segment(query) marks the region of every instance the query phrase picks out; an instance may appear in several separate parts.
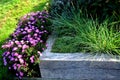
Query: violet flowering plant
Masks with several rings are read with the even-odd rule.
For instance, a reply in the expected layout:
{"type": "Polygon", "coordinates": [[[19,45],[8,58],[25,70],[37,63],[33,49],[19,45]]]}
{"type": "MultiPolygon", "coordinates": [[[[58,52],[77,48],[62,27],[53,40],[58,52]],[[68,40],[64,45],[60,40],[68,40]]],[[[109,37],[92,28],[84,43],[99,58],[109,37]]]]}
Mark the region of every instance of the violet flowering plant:
{"type": "Polygon", "coordinates": [[[9,38],[5,44],[1,46],[3,47],[2,48],[6,50],[3,54],[3,59],[4,65],[8,67],[8,69],[12,71],[15,75],[21,79],[24,76],[28,76],[33,77],[40,76],[38,68],[39,56],[43,55],[40,53],[47,47],[46,42],[47,38],[51,31],[50,24],[51,26],[51,23],[49,19],[49,14],[45,11],[39,12],[39,11],[37,12],[33,12],[26,15],[21,18],[16,29],[13,34],[11,34],[9,38]]]}

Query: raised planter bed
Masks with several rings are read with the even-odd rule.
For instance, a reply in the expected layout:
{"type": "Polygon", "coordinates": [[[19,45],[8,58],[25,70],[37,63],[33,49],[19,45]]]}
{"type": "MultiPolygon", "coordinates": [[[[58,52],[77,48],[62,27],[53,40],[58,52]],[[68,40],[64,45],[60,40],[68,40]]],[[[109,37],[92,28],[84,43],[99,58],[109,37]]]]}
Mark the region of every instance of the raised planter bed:
{"type": "Polygon", "coordinates": [[[101,55],[92,55],[88,53],[89,54],[79,53],[65,53],[67,54],[59,53],[52,53],[51,50],[53,44],[55,39],[55,36],[50,36],[47,42],[48,44],[48,48],[43,52],[43,56],[40,57],[41,62],[40,63],[40,69],[42,78],[54,78],[67,79],[78,80],[82,79],[95,80],[119,80],[120,78],[120,60],[116,58],[114,58],[108,55],[103,54],[101,55]]]}

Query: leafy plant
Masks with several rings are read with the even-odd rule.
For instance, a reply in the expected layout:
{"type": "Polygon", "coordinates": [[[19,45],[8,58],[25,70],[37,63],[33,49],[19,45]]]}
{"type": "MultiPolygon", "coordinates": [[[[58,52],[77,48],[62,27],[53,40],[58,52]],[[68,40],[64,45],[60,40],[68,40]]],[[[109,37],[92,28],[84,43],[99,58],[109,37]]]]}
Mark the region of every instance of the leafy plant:
{"type": "Polygon", "coordinates": [[[35,12],[30,13],[22,17],[19,22],[18,25],[17,29],[15,30],[13,34],[12,33],[7,42],[1,47],[6,50],[3,54],[2,56],[3,56],[4,65],[7,66],[10,71],[21,79],[24,76],[32,76],[30,77],[40,76],[38,69],[39,56],[40,56],[42,51],[46,48],[46,40],[51,31],[49,26],[51,25],[51,24],[48,18],[50,17],[46,11],[39,12],[39,11],[35,13],[35,12]]]}

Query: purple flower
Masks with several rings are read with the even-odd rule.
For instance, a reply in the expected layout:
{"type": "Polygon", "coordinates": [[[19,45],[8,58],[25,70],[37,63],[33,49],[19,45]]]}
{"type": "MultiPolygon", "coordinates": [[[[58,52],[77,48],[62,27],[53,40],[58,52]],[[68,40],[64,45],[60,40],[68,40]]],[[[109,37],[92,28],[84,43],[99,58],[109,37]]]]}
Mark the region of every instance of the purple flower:
{"type": "Polygon", "coordinates": [[[31,24],[35,24],[36,22],[36,20],[31,23],[31,24]]]}
{"type": "Polygon", "coordinates": [[[41,28],[44,28],[44,26],[41,26],[41,28]]]}
{"type": "Polygon", "coordinates": [[[14,33],[11,35],[14,37],[16,37],[16,34],[14,33]]]}
{"type": "Polygon", "coordinates": [[[16,70],[17,68],[16,64],[13,64],[13,69],[16,70]]]}
{"type": "Polygon", "coordinates": [[[28,22],[28,24],[31,24],[31,22],[28,22]]]}
{"type": "Polygon", "coordinates": [[[26,43],[22,40],[21,42],[20,40],[21,44],[22,44],[26,43]]]}
{"type": "Polygon", "coordinates": [[[36,32],[38,33],[39,31],[37,28],[36,32]]]}
{"type": "Polygon", "coordinates": [[[3,50],[5,47],[6,49],[5,45],[2,45],[3,50]]]}
{"type": "Polygon", "coordinates": [[[28,33],[32,32],[32,29],[28,29],[27,31],[28,33]]]}
{"type": "Polygon", "coordinates": [[[38,15],[38,18],[42,18],[41,14],[39,17],[38,15]]]}
{"type": "Polygon", "coordinates": [[[11,67],[8,68],[11,69],[11,67]]]}
{"type": "Polygon", "coordinates": [[[31,29],[34,30],[35,28],[36,27],[32,26],[31,29]]]}
{"type": "Polygon", "coordinates": [[[16,59],[15,57],[15,61],[18,61],[17,57],[16,59]]]}
{"type": "Polygon", "coordinates": [[[42,20],[43,23],[46,23],[44,22],[46,21],[42,20]]]}
{"type": "Polygon", "coordinates": [[[14,47],[12,51],[16,51],[18,48],[19,47],[14,47]]]}
{"type": "Polygon", "coordinates": [[[30,47],[24,44],[22,48],[23,50],[28,48],[30,47]]]}
{"type": "Polygon", "coordinates": [[[19,79],[22,79],[21,75],[20,77],[19,75],[19,79]]]}
{"type": "Polygon", "coordinates": [[[8,56],[10,53],[11,52],[6,52],[6,55],[4,56],[8,56]]]}
{"type": "Polygon", "coordinates": [[[5,44],[7,45],[2,45],[2,47],[3,49],[8,48],[12,47],[11,46],[10,44],[5,44]]]}
{"type": "Polygon", "coordinates": [[[4,56],[3,58],[4,66],[8,65],[7,64],[7,62],[4,56]]]}
{"type": "Polygon", "coordinates": [[[34,56],[30,57],[31,64],[32,63],[34,63],[34,56]]]}
{"type": "Polygon", "coordinates": [[[1,55],[4,56],[6,55],[6,52],[5,52],[1,55]]]}
{"type": "Polygon", "coordinates": [[[8,56],[9,59],[11,59],[11,56],[8,56]]]}
{"type": "Polygon", "coordinates": [[[43,34],[43,32],[39,32],[39,34],[43,34]]]}
{"type": "Polygon", "coordinates": [[[14,61],[14,58],[12,57],[11,56],[10,61],[14,61]]]}
{"type": "Polygon", "coordinates": [[[14,56],[18,56],[19,55],[16,51],[16,53],[14,53],[14,56]]]}
{"type": "Polygon", "coordinates": [[[22,48],[22,53],[25,52],[24,48],[23,50],[22,48]]]}
{"type": "Polygon", "coordinates": [[[19,64],[17,64],[18,69],[20,69],[21,65],[19,64]]]}
{"type": "Polygon", "coordinates": [[[19,72],[19,73],[21,77],[25,74],[23,72],[19,72]]]}
{"type": "Polygon", "coordinates": [[[46,47],[48,47],[48,44],[46,44],[46,47]]]}
{"type": "Polygon", "coordinates": [[[40,40],[41,43],[43,43],[43,40],[40,40]]]}
{"type": "Polygon", "coordinates": [[[37,33],[35,33],[34,36],[37,36],[37,33]]]}
{"type": "Polygon", "coordinates": [[[32,36],[30,34],[26,36],[29,38],[32,36]]]}
{"type": "Polygon", "coordinates": [[[18,76],[18,73],[16,73],[16,76],[18,76]]]}
{"type": "Polygon", "coordinates": [[[48,33],[46,32],[48,31],[44,30],[45,33],[48,33]]]}
{"type": "Polygon", "coordinates": [[[16,56],[19,58],[20,58],[23,56],[21,55],[16,56]]]}
{"type": "Polygon", "coordinates": [[[16,44],[19,45],[20,45],[20,42],[19,41],[15,41],[16,44]]]}
{"type": "Polygon", "coordinates": [[[43,47],[42,50],[45,50],[43,47]]]}
{"type": "Polygon", "coordinates": [[[25,27],[25,30],[28,30],[28,27],[25,27]]]}
{"type": "Polygon", "coordinates": [[[20,30],[23,31],[23,29],[20,30]]]}
{"type": "Polygon", "coordinates": [[[40,40],[40,38],[37,38],[37,40],[40,40]]]}
{"type": "Polygon", "coordinates": [[[38,53],[41,57],[42,55],[42,54],[39,50],[38,53]]]}
{"type": "Polygon", "coordinates": [[[26,34],[28,32],[24,31],[23,30],[22,34],[26,34]]]}
{"type": "Polygon", "coordinates": [[[33,45],[31,46],[35,46],[37,43],[36,44],[35,40],[29,42],[33,45]]]}
{"type": "Polygon", "coordinates": [[[34,38],[29,38],[30,41],[34,40],[32,39],[34,38]]]}
{"type": "Polygon", "coordinates": [[[15,42],[11,41],[10,44],[13,45],[14,43],[15,42]]]}
{"type": "Polygon", "coordinates": [[[24,60],[20,58],[19,59],[20,63],[23,64],[24,62],[24,60]]]}
{"type": "Polygon", "coordinates": [[[18,45],[19,48],[23,47],[21,46],[23,45],[18,45]]]}
{"type": "Polygon", "coordinates": [[[34,21],[35,19],[32,15],[29,20],[34,21]]]}

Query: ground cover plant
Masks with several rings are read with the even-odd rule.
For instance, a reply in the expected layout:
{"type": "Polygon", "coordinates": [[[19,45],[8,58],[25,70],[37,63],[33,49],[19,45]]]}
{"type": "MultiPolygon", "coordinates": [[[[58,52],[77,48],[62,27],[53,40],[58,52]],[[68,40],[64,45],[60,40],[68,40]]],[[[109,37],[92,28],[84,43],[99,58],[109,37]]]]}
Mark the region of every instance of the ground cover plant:
{"type": "Polygon", "coordinates": [[[18,22],[18,21],[20,18],[22,16],[33,11],[36,11],[43,10],[44,7],[47,1],[48,0],[44,0],[38,1],[40,0],[33,0],[35,1],[31,0],[1,0],[0,3],[0,23],[1,21],[0,26],[0,61],[1,59],[0,66],[0,78],[1,80],[3,79],[7,79],[5,80],[12,78],[10,74],[8,74],[8,71],[6,67],[5,68],[2,62],[2,54],[4,51],[1,47],[1,46],[9,36],[14,31],[16,27],[16,25],[18,22]]]}
{"type": "Polygon", "coordinates": [[[112,22],[110,17],[105,19],[100,23],[99,24],[99,20],[96,18],[97,19],[93,19],[93,17],[89,18],[86,13],[85,16],[83,14],[81,10],[79,12],[75,13],[74,10],[76,9],[72,8],[74,9],[69,12],[71,12],[71,16],[61,15],[57,17],[54,18],[53,22],[55,29],[56,33],[58,36],[58,37],[55,41],[54,45],[53,46],[52,52],[60,52],[64,53],[71,52],[83,52],[98,53],[102,53],[116,55],[120,55],[120,33],[118,29],[113,27],[117,26],[116,25],[115,22],[112,22]],[[88,17],[85,17],[86,16],[88,17]]]}

